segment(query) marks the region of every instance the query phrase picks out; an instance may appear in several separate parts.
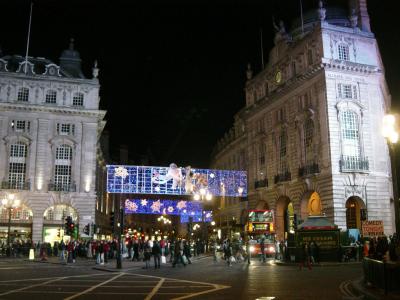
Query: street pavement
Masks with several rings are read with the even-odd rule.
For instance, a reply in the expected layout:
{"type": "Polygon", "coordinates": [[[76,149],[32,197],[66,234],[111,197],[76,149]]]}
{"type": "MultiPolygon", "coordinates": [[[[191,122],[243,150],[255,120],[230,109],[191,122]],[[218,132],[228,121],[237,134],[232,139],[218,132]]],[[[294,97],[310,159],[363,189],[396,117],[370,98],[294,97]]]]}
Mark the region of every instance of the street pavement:
{"type": "Polygon", "coordinates": [[[244,262],[229,266],[222,260],[214,262],[212,258],[203,256],[184,267],[180,265],[173,269],[170,264],[162,265],[160,269],[142,269],[144,262],[130,262],[123,260],[123,270],[116,269],[115,260],[104,266],[95,265],[94,261],[83,259],[74,264],[62,265],[55,259],[45,263],[22,260],[0,259],[0,299],[62,299],[66,300],[79,299],[186,299],[254,299],[319,299],[363,299],[360,293],[352,287],[351,282],[362,277],[361,264],[331,264],[316,267],[311,270],[306,269],[301,270],[295,265],[278,265],[272,259],[264,263],[254,259],[250,265],[244,262]]]}

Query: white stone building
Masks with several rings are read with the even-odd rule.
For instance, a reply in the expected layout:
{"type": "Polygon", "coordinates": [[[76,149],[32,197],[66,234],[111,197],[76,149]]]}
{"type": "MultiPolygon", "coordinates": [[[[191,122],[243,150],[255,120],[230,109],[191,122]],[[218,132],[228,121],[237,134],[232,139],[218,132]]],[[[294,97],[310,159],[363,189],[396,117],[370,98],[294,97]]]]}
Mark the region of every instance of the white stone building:
{"type": "MultiPolygon", "coordinates": [[[[32,238],[33,242],[59,240],[58,229],[64,230],[65,217],[71,216],[81,233],[86,224],[95,222],[96,193],[95,189],[96,175],[96,155],[99,137],[105,124],[103,120],[106,111],[99,110],[99,93],[98,70],[95,63],[92,80],[85,78],[81,70],[81,60],[71,41],[69,48],[61,53],[60,66],[47,59],[29,57],[27,61],[21,56],[0,56],[0,176],[1,184],[0,197],[4,198],[12,193],[22,204],[11,213],[11,240],[32,238]]],[[[8,220],[7,209],[0,208],[0,244],[6,240],[8,220]]]]}
{"type": "Polygon", "coordinates": [[[320,2],[320,7],[304,15],[304,33],[299,22],[287,33],[282,23],[276,27],[275,46],[270,52],[268,65],[254,77],[249,67],[247,74],[246,91],[246,106],[236,115],[234,128],[218,143],[213,159],[213,168],[240,168],[239,163],[245,155],[249,182],[248,204],[234,199],[221,208],[221,218],[243,220],[244,209],[275,209],[276,229],[279,238],[283,238],[287,232],[292,232],[295,220],[303,220],[309,215],[325,214],[341,228],[361,228],[361,220],[383,220],[386,234],[394,232],[394,212],[390,161],[387,143],[380,132],[383,117],[390,107],[390,94],[387,87],[381,58],[377,41],[370,29],[366,0],[350,1],[351,12],[338,8],[324,8],[320,2]]]}

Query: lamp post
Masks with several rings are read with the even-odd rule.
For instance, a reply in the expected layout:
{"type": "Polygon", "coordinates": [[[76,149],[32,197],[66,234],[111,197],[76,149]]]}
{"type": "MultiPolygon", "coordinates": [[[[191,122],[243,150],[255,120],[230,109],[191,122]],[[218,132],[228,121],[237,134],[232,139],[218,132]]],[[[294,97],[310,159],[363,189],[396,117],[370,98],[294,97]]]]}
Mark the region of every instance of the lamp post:
{"type": "MultiPolygon", "coordinates": [[[[211,201],[212,199],[212,195],[209,191],[204,188],[200,188],[199,193],[195,193],[194,196],[194,200],[197,201],[202,201],[203,203],[206,201],[211,201]]],[[[203,223],[202,230],[202,238],[204,243],[205,241],[205,247],[204,249],[206,253],[207,247],[207,232],[205,214],[204,207],[203,205],[202,216],[202,225],[203,223]]]]}
{"type": "Polygon", "coordinates": [[[10,236],[11,222],[11,213],[13,208],[17,208],[20,204],[20,200],[16,199],[14,194],[8,194],[8,195],[6,198],[2,199],[2,206],[7,209],[8,217],[8,225],[7,238],[7,242],[8,256],[12,255],[11,254],[10,236]]]}
{"type": "Polygon", "coordinates": [[[394,115],[389,114],[384,116],[383,121],[383,126],[382,130],[383,136],[387,139],[389,146],[389,152],[391,163],[392,178],[393,190],[394,208],[395,214],[395,223],[396,233],[400,235],[400,230],[399,207],[399,199],[397,182],[396,161],[396,145],[400,134],[396,130],[396,119],[394,115]]]}

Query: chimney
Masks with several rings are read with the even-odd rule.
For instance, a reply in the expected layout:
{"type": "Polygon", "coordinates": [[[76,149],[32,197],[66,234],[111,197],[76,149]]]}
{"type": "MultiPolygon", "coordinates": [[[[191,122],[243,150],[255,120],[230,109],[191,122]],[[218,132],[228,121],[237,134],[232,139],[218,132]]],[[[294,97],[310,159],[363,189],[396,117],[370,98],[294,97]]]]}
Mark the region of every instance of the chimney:
{"type": "Polygon", "coordinates": [[[357,0],[357,7],[356,7],[358,14],[359,21],[358,23],[360,27],[361,31],[371,32],[370,24],[370,20],[367,8],[367,0],[357,0]]]}

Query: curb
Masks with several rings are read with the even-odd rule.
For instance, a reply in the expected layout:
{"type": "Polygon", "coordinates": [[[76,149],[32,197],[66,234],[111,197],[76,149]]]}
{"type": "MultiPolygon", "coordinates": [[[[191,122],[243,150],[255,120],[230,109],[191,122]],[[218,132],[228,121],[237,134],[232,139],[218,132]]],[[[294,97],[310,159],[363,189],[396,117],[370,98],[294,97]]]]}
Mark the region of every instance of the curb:
{"type": "Polygon", "coordinates": [[[364,296],[366,300],[377,300],[381,299],[381,297],[373,294],[373,293],[368,291],[363,281],[363,278],[362,278],[355,280],[351,281],[351,287],[360,294],[364,296]]]}
{"type": "MultiPolygon", "coordinates": [[[[346,265],[361,265],[361,262],[348,262],[342,263],[336,262],[338,263],[326,263],[312,264],[312,267],[332,267],[346,265]]],[[[292,263],[276,261],[275,262],[276,265],[285,266],[298,266],[298,263],[292,263]]]]}

